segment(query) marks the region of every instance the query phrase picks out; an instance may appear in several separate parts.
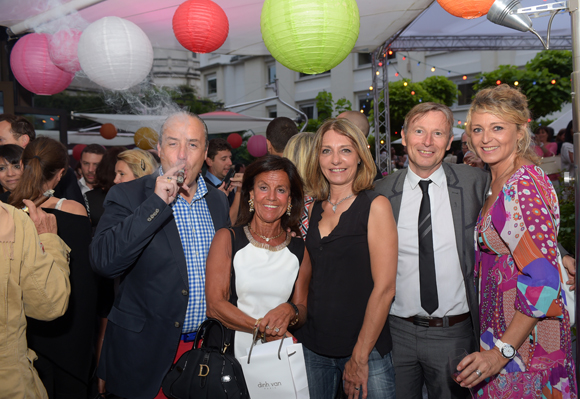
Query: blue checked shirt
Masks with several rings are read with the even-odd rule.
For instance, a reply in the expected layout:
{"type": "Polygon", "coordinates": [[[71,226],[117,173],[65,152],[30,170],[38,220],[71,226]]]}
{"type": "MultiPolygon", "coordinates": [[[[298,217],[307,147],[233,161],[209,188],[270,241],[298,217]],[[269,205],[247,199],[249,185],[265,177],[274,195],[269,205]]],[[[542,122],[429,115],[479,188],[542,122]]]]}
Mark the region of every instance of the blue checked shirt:
{"type": "MultiPolygon", "coordinates": [[[[184,252],[188,274],[190,296],[189,294],[188,305],[182,330],[183,334],[195,331],[206,318],[205,278],[206,260],[212,240],[215,234],[215,228],[205,199],[208,189],[201,175],[197,180],[197,190],[190,205],[180,194],[171,205],[184,252]]],[[[160,167],[160,175],[164,174],[160,167]]]]}

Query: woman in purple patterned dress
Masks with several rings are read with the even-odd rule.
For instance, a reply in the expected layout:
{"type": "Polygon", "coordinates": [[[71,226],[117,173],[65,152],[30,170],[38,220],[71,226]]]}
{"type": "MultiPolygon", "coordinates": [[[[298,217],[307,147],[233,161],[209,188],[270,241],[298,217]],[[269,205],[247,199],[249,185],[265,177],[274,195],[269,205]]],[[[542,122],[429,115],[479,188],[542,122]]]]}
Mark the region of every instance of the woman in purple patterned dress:
{"type": "Polygon", "coordinates": [[[478,398],[577,398],[577,393],[574,364],[571,353],[570,324],[562,293],[557,250],[557,237],[560,217],[557,197],[549,179],[537,165],[538,158],[531,147],[532,136],[527,124],[530,117],[526,97],[517,90],[505,84],[477,92],[468,114],[466,131],[470,140],[470,147],[490,168],[492,176],[491,193],[482,210],[476,228],[476,283],[479,288],[480,310],[480,351],[469,355],[457,366],[462,372],[457,379],[460,384],[473,389],[478,398]]]}

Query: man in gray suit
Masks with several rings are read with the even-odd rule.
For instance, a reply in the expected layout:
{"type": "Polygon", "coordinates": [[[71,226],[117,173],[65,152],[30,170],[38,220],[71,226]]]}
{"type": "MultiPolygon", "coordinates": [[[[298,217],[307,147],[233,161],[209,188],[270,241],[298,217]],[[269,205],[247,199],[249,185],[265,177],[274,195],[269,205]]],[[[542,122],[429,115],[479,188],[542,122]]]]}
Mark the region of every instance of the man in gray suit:
{"type": "Polygon", "coordinates": [[[452,142],[453,115],[449,107],[434,103],[423,103],[414,107],[406,117],[402,132],[403,143],[408,149],[409,166],[377,182],[375,190],[390,199],[398,228],[399,249],[396,296],[390,312],[389,320],[393,342],[393,361],[396,373],[396,399],[421,399],[424,383],[430,398],[468,398],[469,392],[452,381],[447,358],[461,348],[469,353],[477,349],[479,338],[478,299],[474,280],[474,228],[490,184],[489,175],[481,170],[464,165],[443,163],[443,159],[452,142]]]}

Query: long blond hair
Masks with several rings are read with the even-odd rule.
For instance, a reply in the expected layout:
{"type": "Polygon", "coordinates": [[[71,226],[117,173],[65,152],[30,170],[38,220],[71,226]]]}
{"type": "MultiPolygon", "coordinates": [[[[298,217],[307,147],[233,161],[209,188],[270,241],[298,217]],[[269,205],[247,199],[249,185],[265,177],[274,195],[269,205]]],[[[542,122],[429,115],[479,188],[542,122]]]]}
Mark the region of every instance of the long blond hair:
{"type": "Polygon", "coordinates": [[[315,133],[305,132],[301,132],[291,137],[286,146],[283,153],[283,157],[287,158],[294,163],[303,182],[303,187],[305,195],[311,195],[311,191],[306,175],[307,163],[311,156],[312,148],[315,137],[315,133]]]}
{"type": "Polygon", "coordinates": [[[472,125],[471,127],[473,113],[489,113],[505,121],[516,124],[518,130],[523,133],[522,138],[518,139],[516,150],[516,158],[526,158],[538,166],[540,163],[540,159],[532,148],[532,133],[527,124],[531,119],[531,114],[528,108],[528,104],[526,96],[517,89],[513,88],[506,84],[502,84],[497,86],[484,89],[479,91],[475,96],[467,115],[465,132],[469,138],[468,142],[468,146],[471,151],[475,151],[471,143],[472,125]]]}

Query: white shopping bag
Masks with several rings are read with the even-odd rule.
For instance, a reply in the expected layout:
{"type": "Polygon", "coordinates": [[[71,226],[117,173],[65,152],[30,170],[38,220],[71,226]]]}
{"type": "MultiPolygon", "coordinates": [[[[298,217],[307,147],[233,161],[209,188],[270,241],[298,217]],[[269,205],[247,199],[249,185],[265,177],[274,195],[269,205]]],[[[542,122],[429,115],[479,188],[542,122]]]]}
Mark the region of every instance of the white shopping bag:
{"type": "Polygon", "coordinates": [[[286,339],[253,346],[249,351],[249,355],[239,358],[251,399],[310,399],[302,344],[293,344],[291,337],[286,339]]]}

